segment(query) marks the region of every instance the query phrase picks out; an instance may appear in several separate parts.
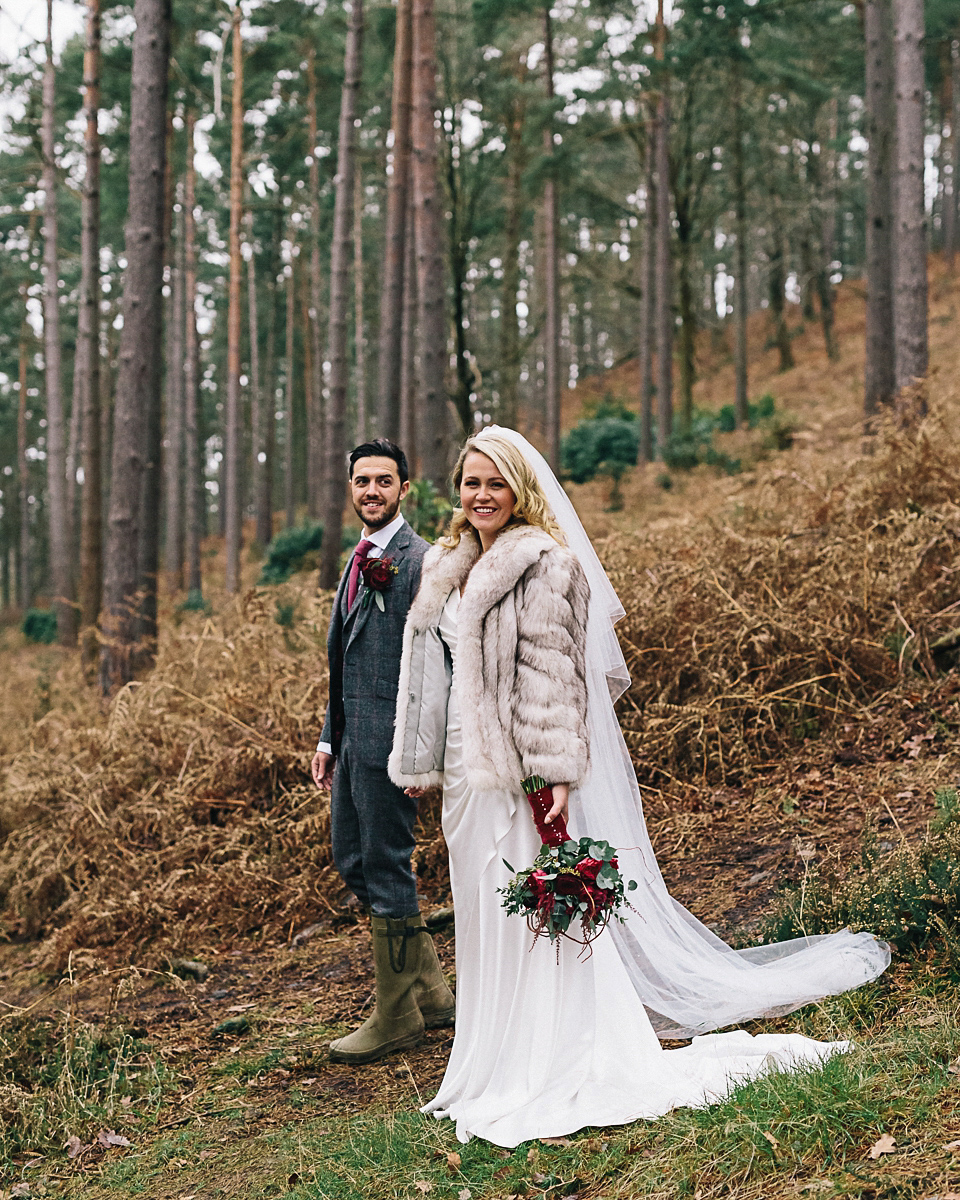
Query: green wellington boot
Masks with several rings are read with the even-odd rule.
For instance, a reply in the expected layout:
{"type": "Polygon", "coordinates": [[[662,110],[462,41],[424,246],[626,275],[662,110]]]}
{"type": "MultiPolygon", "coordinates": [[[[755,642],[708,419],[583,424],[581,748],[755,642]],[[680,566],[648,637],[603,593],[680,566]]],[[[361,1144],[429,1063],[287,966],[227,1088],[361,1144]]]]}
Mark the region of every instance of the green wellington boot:
{"type": "Polygon", "coordinates": [[[408,926],[421,931],[418,937],[420,955],[418,976],[415,985],[415,995],[427,1029],[446,1027],[455,1024],[455,998],[443,977],[433,939],[426,927],[421,914],[407,919],[408,926]]]}
{"type": "Polygon", "coordinates": [[[332,1042],[330,1048],[330,1061],[358,1064],[374,1061],[392,1052],[410,1048],[421,1040],[424,1029],[424,1020],[416,999],[415,988],[420,972],[424,939],[409,923],[417,918],[402,919],[372,916],[371,920],[376,988],[375,1010],[356,1031],[332,1042]]]}

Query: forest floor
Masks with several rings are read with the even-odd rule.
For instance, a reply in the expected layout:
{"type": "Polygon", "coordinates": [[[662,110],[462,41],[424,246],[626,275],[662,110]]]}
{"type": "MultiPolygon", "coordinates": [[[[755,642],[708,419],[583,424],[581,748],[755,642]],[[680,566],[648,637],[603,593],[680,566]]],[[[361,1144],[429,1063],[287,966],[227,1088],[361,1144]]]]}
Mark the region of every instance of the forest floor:
{"type": "MultiPolygon", "coordinates": [[[[59,886],[45,854],[60,862],[87,839],[108,878],[107,843],[114,812],[82,782],[91,772],[80,737],[103,731],[117,764],[117,810],[154,859],[115,877],[131,892],[127,909],[85,866],[95,912],[58,897],[42,909],[42,890],[0,874],[0,886],[24,899],[0,946],[0,1196],[201,1200],[216,1197],[505,1200],[522,1196],[579,1196],[583,1200],[850,1197],[866,1200],[958,1200],[960,1189],[960,943],[948,912],[941,933],[899,953],[886,977],[859,991],[750,1028],[854,1038],[856,1048],[815,1073],[757,1081],[710,1110],[500,1150],[480,1141],[458,1145],[451,1126],[417,1114],[441,1079],[453,1031],[431,1031],[417,1049],[356,1070],[327,1062],[325,1044],[361,1019],[371,1000],[369,929],[338,889],[321,855],[314,892],[277,874],[275,917],[231,926],[221,914],[214,888],[229,886],[248,908],[261,903],[262,880],[241,883],[267,860],[241,858],[236,877],[215,876],[183,940],[161,935],[163,904],[184,883],[186,859],[164,858],[163,812],[147,812],[166,766],[138,781],[118,749],[127,716],[102,716],[62,650],[29,646],[11,628],[0,633],[0,667],[10,686],[0,714],[0,754],[8,793],[0,792],[0,837],[21,837],[10,871],[42,870],[50,888],[59,886]],[[40,795],[24,781],[62,755],[75,755],[77,782],[40,795]],[[49,851],[46,813],[55,794],[61,816],[49,851]],[[28,739],[13,731],[17,711],[35,723],[28,739]]],[[[721,934],[748,943],[781,912],[790,886],[814,888],[810,864],[840,881],[869,843],[881,857],[913,862],[960,771],[958,671],[918,673],[902,675],[821,728],[813,726],[735,768],[704,756],[700,779],[691,770],[660,773],[638,760],[651,834],[671,893],[721,934]]],[[[758,351],[751,366],[753,396],[770,391],[800,426],[792,448],[762,457],[756,443],[730,434],[730,443],[758,460],[729,479],[700,468],[665,490],[641,469],[626,481],[624,511],[609,513],[602,483],[577,488],[574,498],[599,545],[649,571],[641,530],[685,555],[688,537],[719,511],[736,514],[739,539],[760,538],[772,521],[757,492],[780,484],[823,491],[824,461],[833,473],[833,496],[847,459],[859,455],[864,302],[853,284],[842,288],[837,316],[840,362],[827,362],[818,329],[809,326],[793,339],[797,368],[777,375],[773,350],[758,351]]],[[[191,853],[210,856],[232,836],[271,838],[292,854],[256,796],[220,795],[213,776],[190,786],[200,734],[187,731],[176,744],[177,784],[194,793],[173,813],[191,853]]],[[[932,402],[957,417],[960,289],[934,269],[932,277],[932,402]]],[[[432,851],[418,864],[427,912],[438,912],[436,942],[446,972],[454,972],[454,941],[434,814],[423,831],[432,851]]],[[[309,810],[303,839],[325,840],[324,816],[303,780],[306,758],[284,760],[277,733],[269,767],[283,783],[283,824],[309,810]]],[[[214,663],[241,642],[228,620],[216,641],[218,592],[212,617],[183,618],[198,662],[214,663]]],[[[297,696],[270,710],[288,745],[309,745],[317,700],[297,696]]],[[[591,397],[631,395],[633,366],[587,380],[570,398],[568,424],[591,397]]],[[[714,407],[731,399],[732,367],[704,351],[697,404],[714,407]]],[[[319,655],[325,609],[303,603],[302,628],[279,644],[294,656],[319,655]]],[[[211,695],[166,667],[163,677],[212,712],[211,695]]],[[[255,733],[238,684],[229,720],[255,733]]],[[[143,713],[131,707],[130,726],[144,737],[143,713]]],[[[238,778],[262,766],[242,759],[238,778]]],[[[751,340],[764,345],[762,315],[751,340]]]]}

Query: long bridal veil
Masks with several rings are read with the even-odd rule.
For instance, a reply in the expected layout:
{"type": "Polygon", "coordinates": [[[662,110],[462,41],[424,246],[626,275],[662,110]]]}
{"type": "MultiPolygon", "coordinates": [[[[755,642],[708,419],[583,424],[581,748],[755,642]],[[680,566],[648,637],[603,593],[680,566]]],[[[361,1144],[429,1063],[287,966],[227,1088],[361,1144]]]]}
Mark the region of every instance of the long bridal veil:
{"type": "Polygon", "coordinates": [[[570,547],[587,575],[591,591],[586,644],[590,770],[584,785],[570,794],[570,828],[574,836],[596,835],[619,847],[622,875],[639,885],[629,896],[634,909],[623,924],[611,923],[610,931],[631,980],[661,1038],[691,1037],[751,1018],[781,1014],[818,999],[850,990],[880,975],[890,963],[889,947],[871,934],[845,931],[734,951],[668,894],[648,835],[635,774],[613,705],[629,684],[629,673],[613,626],[625,613],[573,506],[544,458],[520,433],[493,425],[489,430],[511,441],[530,463],[570,547]]]}

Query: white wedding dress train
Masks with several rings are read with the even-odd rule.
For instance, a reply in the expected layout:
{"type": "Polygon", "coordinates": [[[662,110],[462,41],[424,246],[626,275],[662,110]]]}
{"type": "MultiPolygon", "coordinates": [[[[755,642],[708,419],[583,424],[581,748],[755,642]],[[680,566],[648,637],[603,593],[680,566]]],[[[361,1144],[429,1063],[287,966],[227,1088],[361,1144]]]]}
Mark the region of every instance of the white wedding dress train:
{"type": "MultiPolygon", "coordinates": [[[[695,928],[694,944],[723,960],[717,969],[764,974],[775,963],[753,962],[722,944],[668,895],[654,863],[621,854],[625,877],[632,877],[638,864],[646,870],[633,897],[647,896],[618,939],[607,930],[592,944],[592,954],[562,938],[558,948],[542,937],[535,944],[523,919],[505,914],[497,891],[512,877],[503,859],[519,869],[531,863],[541,847],[523,791],[476,793],[467,784],[461,754],[461,707],[465,712],[470,698],[457,696],[456,670],[448,712],[443,813],[456,918],[457,1010],[456,1037],[439,1093],[423,1110],[455,1121],[461,1142],[475,1135],[507,1148],[529,1139],[566,1135],[586,1126],[610,1126],[659,1116],[678,1106],[705,1106],[725,1096],[737,1084],[771,1070],[818,1063],[849,1045],[845,1042],[820,1043],[799,1035],[750,1035],[743,1031],[695,1037],[688,1047],[664,1050],[647,1011],[656,1012],[656,960],[673,937],[695,928]],[[637,968],[636,947],[647,942],[660,944],[646,967],[637,968]]],[[[822,969],[804,990],[817,997],[853,986],[883,970],[885,947],[866,962],[857,935],[840,935],[840,942],[818,951],[815,943],[790,956],[789,977],[822,969]]],[[[447,601],[439,629],[456,662],[457,591],[447,601]]],[[[805,1002],[789,999],[790,978],[785,988],[775,984],[768,1009],[805,1002]]],[[[573,836],[585,834],[576,806],[572,804],[573,836]]],[[[598,828],[588,831],[617,845],[614,831],[598,828]]],[[[591,747],[593,758],[611,748],[591,747]]],[[[581,793],[589,806],[589,781],[581,793]]]]}

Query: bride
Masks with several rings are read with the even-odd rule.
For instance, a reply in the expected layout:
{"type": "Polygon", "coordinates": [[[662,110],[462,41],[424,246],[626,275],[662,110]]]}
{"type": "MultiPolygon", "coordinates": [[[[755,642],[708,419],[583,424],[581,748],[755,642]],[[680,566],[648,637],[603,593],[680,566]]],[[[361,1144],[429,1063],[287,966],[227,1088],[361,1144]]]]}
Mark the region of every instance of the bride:
{"type": "Polygon", "coordinates": [[[405,631],[390,777],[413,793],[443,782],[443,816],[456,918],[457,1011],[455,1040],[441,1088],[425,1110],[454,1119],[460,1140],[476,1135],[502,1146],[660,1115],[676,1106],[703,1106],[723,1097],[738,1083],[766,1072],[820,1062],[848,1043],[820,1043],[799,1035],[708,1034],[712,1030],[758,1016],[779,1014],[872,980],[889,965],[889,948],[869,934],[838,933],[734,951],[668,894],[646,830],[638,787],[612,704],[630,682],[613,626],[624,613],[567,496],[542,456],[519,433],[490,426],[466,441],[453,476],[460,500],[448,534],[429,551],[405,631]],[[571,837],[599,837],[618,847],[621,873],[637,882],[625,925],[614,921],[586,955],[571,941],[532,940],[525,922],[504,912],[497,893],[512,877],[504,859],[518,867],[530,865],[541,846],[520,780],[540,775],[554,785],[550,818],[568,817],[571,837]],[[659,1038],[694,1038],[683,1049],[663,1050],[659,1038]]]}

